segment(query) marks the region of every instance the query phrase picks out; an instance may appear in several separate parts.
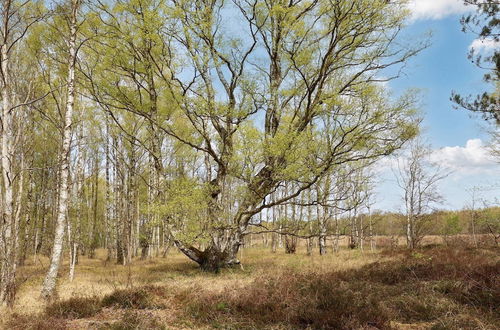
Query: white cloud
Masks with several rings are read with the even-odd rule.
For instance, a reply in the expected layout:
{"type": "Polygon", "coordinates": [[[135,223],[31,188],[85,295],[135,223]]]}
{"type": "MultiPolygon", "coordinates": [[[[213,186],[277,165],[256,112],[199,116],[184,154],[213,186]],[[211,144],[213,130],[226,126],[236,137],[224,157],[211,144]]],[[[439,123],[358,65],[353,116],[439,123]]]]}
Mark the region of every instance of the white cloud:
{"type": "MultiPolygon", "coordinates": [[[[450,146],[433,150],[430,157],[432,161],[440,165],[445,172],[451,171],[450,175],[439,182],[439,189],[446,202],[442,207],[453,209],[460,209],[470,201],[470,196],[466,189],[475,186],[491,188],[483,197],[490,200],[499,195],[500,188],[500,165],[493,160],[481,139],[469,139],[464,146],[450,146]]],[[[400,211],[401,201],[401,191],[397,184],[394,176],[397,172],[398,162],[408,157],[408,149],[400,151],[395,157],[383,157],[375,166],[376,174],[380,179],[377,185],[376,207],[385,210],[400,211]]]]}
{"type": "MultiPolygon", "coordinates": [[[[437,165],[461,175],[478,174],[482,173],[487,174],[500,174],[500,166],[483,143],[482,139],[471,139],[467,141],[465,146],[449,146],[434,150],[430,154],[429,160],[437,165]]],[[[375,169],[376,173],[383,173],[387,171],[397,169],[400,162],[409,156],[409,150],[405,149],[400,151],[392,157],[385,157],[379,160],[375,169]]]]}
{"type": "Polygon", "coordinates": [[[481,140],[482,139],[472,139],[467,141],[465,146],[445,147],[434,151],[431,156],[431,160],[446,168],[453,170],[462,174],[492,173],[500,170],[499,166],[493,159],[481,140]]]}
{"type": "Polygon", "coordinates": [[[411,0],[408,5],[408,7],[412,13],[412,18],[415,20],[436,19],[440,19],[450,15],[461,14],[471,10],[471,6],[465,6],[462,0],[411,0]]]}
{"type": "Polygon", "coordinates": [[[495,40],[490,38],[478,38],[473,41],[469,47],[469,50],[473,48],[476,52],[480,52],[484,51],[486,52],[491,51],[495,49],[499,49],[500,47],[500,41],[495,40]]]}

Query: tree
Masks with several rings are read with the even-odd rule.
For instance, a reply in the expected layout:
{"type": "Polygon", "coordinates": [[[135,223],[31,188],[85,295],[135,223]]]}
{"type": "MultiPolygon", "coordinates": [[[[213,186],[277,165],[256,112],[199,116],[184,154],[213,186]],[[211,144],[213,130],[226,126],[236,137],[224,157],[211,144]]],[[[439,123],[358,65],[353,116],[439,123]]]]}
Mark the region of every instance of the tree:
{"type": "MultiPolygon", "coordinates": [[[[459,94],[453,93],[452,98],[456,105],[470,111],[479,113],[487,120],[493,119],[500,124],[500,52],[497,47],[490,52],[485,54],[475,48],[471,48],[468,57],[477,66],[487,71],[484,76],[484,80],[492,85],[493,91],[487,91],[475,97],[464,97],[459,94]]],[[[471,32],[477,35],[479,43],[491,43],[494,45],[498,45],[500,41],[500,20],[499,16],[500,4],[497,0],[464,0],[464,4],[476,7],[475,13],[469,14],[461,18],[462,30],[465,32],[471,32]]]]}
{"type": "Polygon", "coordinates": [[[2,217],[0,225],[0,304],[9,304],[13,302],[16,289],[15,285],[17,262],[18,239],[25,173],[24,156],[25,121],[27,108],[43,98],[46,94],[41,93],[34,82],[37,72],[31,72],[28,76],[23,70],[27,64],[28,68],[31,63],[22,62],[29,57],[23,57],[22,53],[27,51],[26,40],[32,30],[45,16],[44,1],[21,1],[5,0],[0,3],[0,91],[2,104],[1,123],[1,145],[2,187],[1,191],[2,205],[2,217]]]}
{"type": "Polygon", "coordinates": [[[467,190],[470,195],[471,199],[469,207],[469,214],[470,212],[469,219],[470,219],[469,224],[469,230],[472,236],[474,246],[476,249],[479,245],[477,237],[477,226],[478,210],[477,210],[481,192],[482,188],[478,186],[473,186],[467,190]]]}
{"type": "Polygon", "coordinates": [[[398,169],[396,175],[397,182],[403,193],[403,197],[406,219],[406,230],[407,244],[408,248],[413,249],[417,247],[425,233],[425,226],[429,219],[429,214],[433,209],[434,205],[441,202],[442,198],[437,189],[437,184],[448,175],[440,167],[430,161],[431,148],[425,144],[418,138],[410,143],[409,156],[398,160],[398,169]]]}
{"type": "Polygon", "coordinates": [[[496,126],[496,127],[491,128],[490,132],[489,130],[490,139],[488,148],[491,154],[498,163],[500,163],[500,127],[496,126]]]}
{"type": "Polygon", "coordinates": [[[193,173],[181,172],[165,182],[161,199],[167,203],[177,195],[193,198],[206,207],[197,217],[186,218],[183,209],[157,208],[169,234],[180,250],[204,269],[216,272],[221,267],[239,262],[236,255],[253,217],[263,210],[288,202],[313,186],[335,167],[366,159],[375,159],[398,149],[418,131],[409,118],[414,114],[412,97],[408,96],[394,102],[378,83],[377,75],[387,68],[400,65],[424,47],[425,43],[410,47],[395,42],[403,26],[406,12],[402,4],[383,1],[239,1],[141,0],[121,2],[119,6],[100,6],[101,19],[111,31],[109,42],[93,46],[94,50],[102,49],[99,60],[91,64],[88,76],[95,99],[113,113],[127,111],[145,119],[174,142],[190,150],[201,169],[193,173]],[[286,195],[270,202],[265,198],[284,182],[294,183],[286,195]],[[245,23],[231,26],[229,16],[245,23]],[[193,232],[184,236],[186,226],[193,232]],[[163,106],[153,111],[154,104],[163,106]]]}
{"type": "Polygon", "coordinates": [[[68,211],[69,189],[70,156],[72,148],[73,116],[75,101],[76,90],[75,81],[75,70],[77,58],[77,51],[78,15],[80,4],[80,0],[69,0],[66,7],[69,11],[68,17],[69,23],[68,48],[66,100],[65,107],[64,121],[62,133],[62,143],[60,161],[58,208],[55,233],[49,269],[45,278],[42,289],[41,296],[46,299],[50,299],[54,296],[56,288],[56,281],[61,260],[68,211]]]}
{"type": "Polygon", "coordinates": [[[442,233],[444,237],[445,242],[448,244],[449,237],[452,236],[460,234],[462,231],[462,229],[460,225],[459,216],[456,214],[449,214],[445,216],[442,231],[442,233]]]}
{"type": "Polygon", "coordinates": [[[468,206],[469,230],[472,237],[473,244],[475,248],[479,247],[480,241],[478,237],[479,233],[483,234],[487,233],[492,235],[497,245],[498,243],[498,215],[494,214],[497,210],[489,204],[491,203],[498,204],[498,200],[489,201],[484,197],[484,193],[490,190],[496,191],[498,187],[493,186],[474,186],[466,189],[470,196],[470,201],[468,206]],[[494,221],[492,221],[488,218],[488,213],[492,213],[494,221]],[[483,210],[480,209],[482,205],[483,210]]]}

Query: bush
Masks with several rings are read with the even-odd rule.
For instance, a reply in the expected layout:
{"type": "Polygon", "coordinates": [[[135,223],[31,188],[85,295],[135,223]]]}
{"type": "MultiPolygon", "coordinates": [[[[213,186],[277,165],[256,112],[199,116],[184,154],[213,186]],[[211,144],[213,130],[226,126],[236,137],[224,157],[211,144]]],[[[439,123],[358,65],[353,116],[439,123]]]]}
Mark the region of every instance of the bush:
{"type": "Polygon", "coordinates": [[[63,319],[60,319],[52,317],[48,317],[44,315],[23,315],[15,313],[11,315],[5,325],[6,329],[15,330],[63,330],[67,329],[67,321],[63,319]]]}
{"type": "Polygon", "coordinates": [[[126,289],[117,290],[109,295],[105,296],[102,300],[102,306],[107,307],[111,307],[111,306],[123,308],[138,309],[152,309],[164,307],[156,301],[155,296],[162,296],[162,289],[157,287],[147,286],[138,288],[126,289]]]}
{"type": "Polygon", "coordinates": [[[69,299],[61,301],[57,301],[46,306],[45,311],[45,315],[50,317],[66,319],[76,319],[90,317],[100,312],[101,308],[100,299],[96,297],[74,297],[69,299]]]}
{"type": "Polygon", "coordinates": [[[207,322],[220,322],[226,319],[236,318],[238,322],[246,324],[250,322],[260,326],[273,324],[301,328],[329,328],[340,329],[344,328],[383,327],[387,326],[390,319],[390,315],[379,298],[379,291],[369,283],[361,282],[345,282],[334,276],[323,277],[318,274],[311,275],[295,273],[288,273],[274,278],[262,277],[248,287],[232,291],[228,294],[209,295],[196,299],[190,306],[190,311],[200,320],[207,322]]]}
{"type": "Polygon", "coordinates": [[[131,312],[124,314],[120,321],[114,323],[106,329],[113,330],[133,330],[137,329],[144,330],[154,329],[155,330],[166,329],[166,327],[160,323],[154,315],[136,312],[131,312]]]}

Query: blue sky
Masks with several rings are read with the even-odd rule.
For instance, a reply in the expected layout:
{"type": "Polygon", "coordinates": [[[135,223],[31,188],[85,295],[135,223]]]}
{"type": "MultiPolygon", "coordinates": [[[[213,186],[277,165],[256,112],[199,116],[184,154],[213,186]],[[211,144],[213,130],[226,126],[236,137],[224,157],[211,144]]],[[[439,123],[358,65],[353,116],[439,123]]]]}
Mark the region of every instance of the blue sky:
{"type": "MultiPolygon", "coordinates": [[[[471,8],[462,6],[462,0],[413,0],[410,5],[413,12],[413,19],[406,33],[411,36],[422,35],[432,30],[431,46],[411,60],[404,76],[389,83],[389,88],[398,94],[409,88],[418,88],[421,92],[422,109],[424,116],[424,136],[435,150],[433,158],[444,167],[453,172],[449,177],[442,181],[439,188],[446,202],[439,207],[450,209],[460,209],[466,206],[470,199],[467,189],[476,185],[489,188],[482,193],[482,197],[492,203],[495,198],[500,198],[500,164],[493,162],[484,148],[488,140],[484,121],[463,110],[454,110],[452,103],[449,99],[453,90],[465,95],[481,91],[489,87],[482,80],[483,71],[475,67],[467,58],[468,49],[475,39],[475,35],[461,32],[460,17],[471,8]]],[[[401,190],[397,187],[392,171],[387,170],[382,173],[381,182],[378,186],[378,193],[376,207],[385,210],[401,210],[401,190]]],[[[485,44],[491,47],[499,45],[485,44]]]]}

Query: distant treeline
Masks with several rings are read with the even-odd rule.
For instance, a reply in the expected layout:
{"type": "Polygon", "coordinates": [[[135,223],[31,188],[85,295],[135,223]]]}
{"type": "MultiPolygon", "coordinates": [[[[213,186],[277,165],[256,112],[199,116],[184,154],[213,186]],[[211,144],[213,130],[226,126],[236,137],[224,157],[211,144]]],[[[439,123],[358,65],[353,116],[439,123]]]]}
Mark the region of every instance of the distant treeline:
{"type": "MultiPolygon", "coordinates": [[[[493,241],[498,244],[500,228],[500,207],[490,207],[474,210],[461,210],[457,211],[445,210],[437,210],[429,214],[424,215],[421,220],[418,234],[420,239],[429,235],[442,236],[445,241],[459,235],[470,235],[470,242],[476,242],[476,236],[492,236],[487,241],[493,241]]],[[[335,241],[335,236],[348,237],[348,244],[352,249],[365,242],[369,245],[372,237],[382,236],[393,237],[402,237],[406,235],[406,228],[407,222],[406,215],[401,213],[376,211],[371,214],[361,214],[355,217],[344,217],[326,219],[327,227],[326,235],[335,241]]],[[[254,222],[253,233],[262,234],[261,239],[267,244],[282,246],[283,237],[289,246],[293,238],[296,247],[299,238],[310,240],[310,245],[316,245],[315,241],[319,236],[319,227],[317,218],[312,217],[308,219],[294,220],[285,218],[277,219],[273,222],[265,221],[254,222]]],[[[256,235],[252,235],[255,240],[256,235]]]]}

